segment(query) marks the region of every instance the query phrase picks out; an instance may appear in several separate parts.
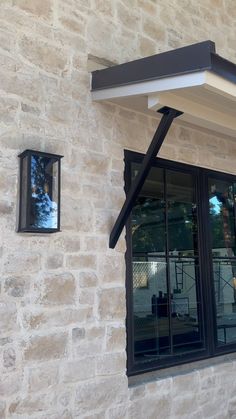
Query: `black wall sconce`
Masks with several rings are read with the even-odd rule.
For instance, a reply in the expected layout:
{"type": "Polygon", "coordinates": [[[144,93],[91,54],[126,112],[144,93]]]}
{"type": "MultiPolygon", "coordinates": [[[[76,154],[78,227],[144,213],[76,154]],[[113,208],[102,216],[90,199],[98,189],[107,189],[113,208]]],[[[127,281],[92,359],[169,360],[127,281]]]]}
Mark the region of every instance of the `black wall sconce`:
{"type": "Polygon", "coordinates": [[[18,156],[20,159],[20,185],[19,208],[19,219],[18,232],[51,233],[56,232],[60,230],[60,193],[61,159],[63,156],[31,150],[26,150],[18,156]]]}

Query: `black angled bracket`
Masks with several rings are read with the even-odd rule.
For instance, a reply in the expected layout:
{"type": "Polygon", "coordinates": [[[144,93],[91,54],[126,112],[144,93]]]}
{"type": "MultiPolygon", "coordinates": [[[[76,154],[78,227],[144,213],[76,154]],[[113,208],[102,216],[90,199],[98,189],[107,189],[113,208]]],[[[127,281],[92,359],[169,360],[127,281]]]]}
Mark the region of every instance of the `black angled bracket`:
{"type": "Polygon", "coordinates": [[[131,187],[128,193],[125,201],[117,219],[110,234],[109,247],[114,249],[124,227],[131,212],[137,197],[142,188],[151,168],[153,160],[155,159],[162,145],[165,138],[174,119],[183,113],[179,111],[168,107],[164,107],[157,111],[163,114],[162,118],[156,131],[146,154],[144,158],[138,174],[135,178],[131,187]]]}

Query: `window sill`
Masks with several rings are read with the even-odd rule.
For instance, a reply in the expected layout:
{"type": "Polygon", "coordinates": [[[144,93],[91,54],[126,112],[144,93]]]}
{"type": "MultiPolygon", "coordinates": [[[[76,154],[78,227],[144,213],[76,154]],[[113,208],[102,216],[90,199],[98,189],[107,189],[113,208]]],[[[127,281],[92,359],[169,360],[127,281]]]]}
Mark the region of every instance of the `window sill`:
{"type": "Polygon", "coordinates": [[[202,360],[171,367],[166,368],[159,370],[140,374],[134,376],[128,377],[128,386],[131,388],[140,385],[159,380],[165,379],[176,376],[188,374],[195,371],[210,367],[219,365],[225,363],[229,363],[236,360],[236,352],[228,354],[214,357],[202,360]]]}

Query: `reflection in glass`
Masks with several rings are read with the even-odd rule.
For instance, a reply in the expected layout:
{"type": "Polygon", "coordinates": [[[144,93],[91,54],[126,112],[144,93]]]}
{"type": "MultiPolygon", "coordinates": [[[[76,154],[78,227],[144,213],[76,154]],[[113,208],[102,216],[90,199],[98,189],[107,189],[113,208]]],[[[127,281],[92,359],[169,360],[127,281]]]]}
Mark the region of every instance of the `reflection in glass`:
{"type": "Polygon", "coordinates": [[[199,288],[199,270],[196,259],[186,258],[173,258],[170,262],[171,294],[172,329],[173,339],[173,347],[175,353],[184,352],[202,347],[203,339],[201,324],[201,306],[199,298],[200,291],[199,288]]]}
{"type": "Polygon", "coordinates": [[[133,263],[133,310],[134,332],[134,345],[135,359],[142,362],[153,360],[161,355],[170,353],[170,337],[168,313],[169,312],[167,295],[166,272],[166,262],[162,258],[155,261],[140,262],[136,259],[133,263]],[[147,281],[147,287],[143,288],[138,278],[142,279],[145,274],[147,281]]]}
{"type": "Polygon", "coordinates": [[[229,181],[224,181],[211,178],[209,181],[209,205],[210,219],[211,241],[213,260],[213,271],[216,311],[217,339],[219,346],[236,342],[236,267],[235,252],[236,248],[235,243],[235,184],[229,181]]]}
{"type": "MultiPolygon", "coordinates": [[[[133,320],[134,342],[134,357],[136,362],[147,362],[173,355],[177,355],[203,348],[202,317],[201,312],[198,263],[197,215],[193,181],[191,174],[153,168],[148,177],[134,206],[131,217],[133,261],[133,320]]],[[[138,168],[138,164],[132,166],[134,175],[138,168]]]]}
{"type": "MultiPolygon", "coordinates": [[[[164,201],[164,194],[163,171],[162,169],[152,168],[137,199],[132,211],[132,228],[133,250],[134,253],[147,252],[158,252],[159,255],[164,254],[165,250],[165,224],[164,201]]],[[[132,167],[133,177],[137,172],[139,165],[135,164],[132,167]]]]}
{"type": "Polygon", "coordinates": [[[231,182],[224,181],[216,179],[209,179],[209,196],[210,218],[210,224],[212,243],[212,248],[213,256],[220,257],[230,257],[235,256],[235,251],[236,247],[235,238],[235,184],[231,182]]]}
{"type": "Polygon", "coordinates": [[[168,210],[168,225],[169,249],[172,253],[174,255],[178,254],[182,256],[192,256],[197,254],[197,225],[196,204],[194,196],[193,182],[191,174],[172,171],[168,170],[167,173],[167,188],[168,210]]]}
{"type": "Polygon", "coordinates": [[[30,226],[36,228],[43,228],[48,229],[57,228],[58,224],[57,203],[58,186],[56,181],[58,172],[58,161],[48,157],[37,155],[32,155],[31,160],[31,191],[30,214],[30,226]]]}

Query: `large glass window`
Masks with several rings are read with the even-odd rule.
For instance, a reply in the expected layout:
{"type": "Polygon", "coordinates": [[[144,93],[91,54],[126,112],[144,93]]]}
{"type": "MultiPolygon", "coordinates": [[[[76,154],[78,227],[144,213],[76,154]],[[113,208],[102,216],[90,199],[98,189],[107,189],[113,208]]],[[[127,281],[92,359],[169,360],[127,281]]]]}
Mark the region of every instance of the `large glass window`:
{"type": "MultiPolygon", "coordinates": [[[[236,341],[236,288],[235,225],[235,183],[223,175],[215,177],[209,172],[203,169],[168,162],[158,159],[154,163],[133,208],[127,228],[127,248],[128,368],[129,374],[150,370],[210,356],[222,352],[224,348],[231,348],[236,341]]],[[[137,175],[143,157],[130,152],[127,155],[126,175],[127,187],[137,175]]]]}

